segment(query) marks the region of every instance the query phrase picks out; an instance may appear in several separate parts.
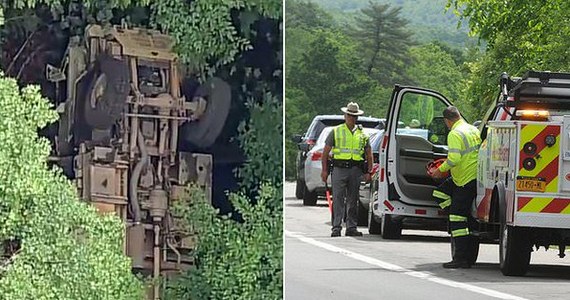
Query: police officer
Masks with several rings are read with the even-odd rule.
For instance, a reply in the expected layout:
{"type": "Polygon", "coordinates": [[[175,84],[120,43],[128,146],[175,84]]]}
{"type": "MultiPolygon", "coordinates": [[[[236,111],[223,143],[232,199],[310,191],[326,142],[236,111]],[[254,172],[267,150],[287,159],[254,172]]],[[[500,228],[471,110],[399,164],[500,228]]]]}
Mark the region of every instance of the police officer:
{"type": "Polygon", "coordinates": [[[333,154],[332,186],[333,192],[333,207],[332,230],[331,237],[337,237],[341,235],[342,223],[346,207],[346,236],[362,236],[362,233],[357,230],[357,206],[359,199],[359,189],[362,176],[364,170],[364,181],[370,181],[373,161],[371,148],[369,144],[368,136],[364,134],[361,126],[356,124],[357,118],[364,113],[359,108],[358,103],[350,102],[347,106],[340,109],[344,112],[345,123],[334,128],[329,135],[326,140],[322,158],[322,180],[326,182],[328,175],[328,170],[329,154],[332,148],[333,154]],[[366,152],[367,164],[364,165],[364,155],[366,152]]]}
{"type": "Polygon", "coordinates": [[[451,106],[445,109],[443,113],[445,124],[450,130],[447,137],[448,149],[448,156],[446,160],[433,174],[433,178],[441,178],[445,172],[450,171],[452,176],[446,180],[433,192],[433,196],[442,208],[449,208],[449,224],[453,241],[455,245],[455,253],[452,253],[452,261],[443,264],[443,268],[471,268],[470,255],[473,239],[470,235],[470,224],[474,223],[471,216],[472,203],[477,194],[476,185],[478,152],[481,142],[480,133],[477,128],[465,122],[456,107],[451,106]]]}

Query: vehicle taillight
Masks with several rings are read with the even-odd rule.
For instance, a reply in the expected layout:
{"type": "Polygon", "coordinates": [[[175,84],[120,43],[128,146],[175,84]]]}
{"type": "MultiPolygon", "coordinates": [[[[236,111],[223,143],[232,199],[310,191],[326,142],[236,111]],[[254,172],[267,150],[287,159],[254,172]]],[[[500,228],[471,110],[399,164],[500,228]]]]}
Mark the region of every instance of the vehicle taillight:
{"type": "Polygon", "coordinates": [[[309,145],[313,145],[317,142],[315,141],[317,140],[309,139],[305,142],[309,145]]]}
{"type": "Polygon", "coordinates": [[[312,161],[316,161],[321,160],[322,156],[322,152],[317,151],[312,153],[311,158],[312,161]]]}

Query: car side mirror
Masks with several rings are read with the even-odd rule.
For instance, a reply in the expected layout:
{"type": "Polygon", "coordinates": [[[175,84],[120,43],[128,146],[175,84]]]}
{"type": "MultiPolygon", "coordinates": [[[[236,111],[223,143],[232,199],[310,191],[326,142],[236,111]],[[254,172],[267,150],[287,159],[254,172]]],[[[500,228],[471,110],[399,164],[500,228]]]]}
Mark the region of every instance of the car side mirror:
{"type": "Polygon", "coordinates": [[[476,127],[479,127],[482,121],[480,120],[478,120],[474,122],[473,123],[472,125],[476,127]]]}
{"type": "Polygon", "coordinates": [[[301,143],[302,139],[302,135],[297,135],[299,134],[295,135],[292,137],[292,141],[297,144],[301,143]]]}
{"type": "Polygon", "coordinates": [[[380,130],[384,130],[385,128],[385,122],[380,122],[375,128],[380,130]]]}

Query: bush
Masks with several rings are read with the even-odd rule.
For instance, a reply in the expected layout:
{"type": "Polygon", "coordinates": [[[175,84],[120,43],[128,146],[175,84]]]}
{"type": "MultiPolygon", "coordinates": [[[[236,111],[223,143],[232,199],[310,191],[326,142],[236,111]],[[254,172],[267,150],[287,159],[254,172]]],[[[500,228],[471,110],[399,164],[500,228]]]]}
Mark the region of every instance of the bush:
{"type": "Polygon", "coordinates": [[[0,265],[0,295],[6,299],[141,299],[143,295],[142,283],[132,275],[130,259],[123,255],[122,245],[123,237],[123,226],[120,220],[113,216],[99,216],[93,207],[78,200],[75,187],[58,170],[49,169],[46,162],[51,148],[49,142],[36,134],[38,129],[57,119],[57,113],[51,109],[48,101],[40,96],[38,87],[26,87],[21,92],[15,80],[7,78],[0,74],[0,163],[0,240],[6,245],[0,265]]]}

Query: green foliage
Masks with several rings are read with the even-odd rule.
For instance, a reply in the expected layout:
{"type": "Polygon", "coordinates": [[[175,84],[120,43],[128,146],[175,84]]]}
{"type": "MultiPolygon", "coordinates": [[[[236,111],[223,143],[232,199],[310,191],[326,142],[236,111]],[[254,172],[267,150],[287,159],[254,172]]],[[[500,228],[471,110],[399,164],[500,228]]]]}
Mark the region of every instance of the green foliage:
{"type": "Polygon", "coordinates": [[[408,22],[400,16],[401,8],[394,8],[387,5],[370,3],[370,6],[362,9],[361,14],[356,17],[356,29],[351,31],[353,38],[359,42],[359,50],[365,61],[366,74],[372,78],[378,81],[384,86],[391,86],[397,81],[402,82],[405,78],[400,69],[405,65],[411,63],[407,54],[408,48],[413,44],[411,39],[412,33],[406,29],[408,22]]]}
{"type": "Polygon", "coordinates": [[[0,241],[18,245],[12,251],[3,254],[9,257],[0,264],[0,293],[4,299],[139,299],[143,297],[142,283],[132,275],[130,259],[123,255],[122,244],[124,236],[124,228],[120,220],[114,216],[99,216],[93,208],[78,200],[75,188],[59,171],[49,169],[46,163],[50,150],[48,141],[37,136],[37,130],[58,118],[56,112],[50,109],[49,103],[41,97],[37,87],[26,87],[20,92],[15,80],[6,78],[2,75],[0,79],[0,172],[0,241]]]}
{"type": "MultiPolygon", "coordinates": [[[[283,148],[282,139],[279,139],[283,132],[283,107],[280,99],[266,93],[263,105],[257,104],[251,101],[249,105],[251,113],[249,122],[240,124],[239,129],[240,134],[239,138],[249,162],[242,168],[238,170],[238,177],[242,179],[241,184],[249,190],[255,190],[260,187],[262,182],[267,182],[272,186],[278,188],[282,186],[282,166],[283,148]]],[[[270,206],[275,207],[274,203],[270,206]]]]}
{"type": "Polygon", "coordinates": [[[231,201],[244,219],[243,223],[238,223],[225,216],[217,216],[217,212],[207,203],[205,203],[199,189],[191,188],[189,192],[193,195],[190,206],[180,207],[180,212],[185,215],[188,223],[193,226],[199,236],[198,243],[198,267],[174,280],[167,291],[167,299],[282,299],[282,219],[281,206],[270,210],[270,203],[281,197],[280,188],[275,188],[268,185],[262,185],[255,204],[251,205],[251,199],[241,194],[235,194],[230,196],[231,201]]]}
{"type": "Polygon", "coordinates": [[[171,282],[167,291],[167,299],[281,299],[283,274],[282,267],[282,166],[282,105],[278,98],[267,95],[264,104],[251,105],[251,118],[249,122],[241,126],[240,140],[248,157],[248,162],[238,171],[246,193],[230,194],[230,200],[244,221],[237,222],[227,216],[218,216],[218,212],[205,201],[200,189],[190,188],[188,205],[183,205],[177,208],[179,214],[185,216],[186,223],[194,229],[198,236],[197,258],[198,262],[197,268],[188,272],[171,282]],[[245,195],[257,194],[253,201],[245,195]]]}
{"type": "Polygon", "coordinates": [[[528,70],[568,71],[570,67],[568,59],[567,50],[570,46],[570,26],[567,21],[570,16],[570,2],[561,0],[550,0],[546,1],[536,0],[498,1],[450,0],[448,5],[454,8],[463,20],[467,20],[472,34],[487,42],[487,51],[469,64],[471,75],[468,80],[466,96],[473,105],[476,111],[483,113],[495,99],[498,93],[497,86],[500,74],[504,71],[513,76],[520,76],[528,70]]]}
{"type": "MultiPolygon", "coordinates": [[[[277,0],[194,0],[189,3],[185,0],[161,1],[137,0],[91,0],[82,2],[91,16],[90,21],[104,24],[108,24],[113,16],[113,9],[126,9],[134,7],[142,7],[150,5],[152,25],[165,31],[172,36],[175,41],[175,49],[180,56],[181,61],[189,66],[193,71],[201,73],[203,77],[213,75],[220,67],[233,61],[240,52],[251,48],[248,38],[252,33],[250,25],[261,17],[279,18],[282,13],[282,2],[277,0]],[[235,26],[231,16],[233,11],[239,11],[243,23],[239,31],[235,26]]],[[[40,4],[47,4],[51,6],[53,11],[62,13],[66,1],[58,0],[37,0],[29,1],[20,0],[11,2],[9,6],[3,7],[2,11],[7,9],[16,10],[35,7],[40,4]]]]}
{"type": "Polygon", "coordinates": [[[287,12],[285,16],[287,26],[291,28],[304,28],[308,29],[323,28],[329,28],[333,27],[334,23],[333,17],[319,6],[309,1],[289,0],[286,3],[286,8],[287,12]]]}
{"type": "MultiPolygon", "coordinates": [[[[455,47],[461,47],[472,41],[468,36],[468,30],[467,26],[456,27],[459,18],[450,11],[445,11],[447,0],[375,0],[371,1],[357,0],[310,0],[325,9],[332,15],[338,23],[346,25],[355,25],[355,15],[362,9],[368,7],[370,2],[377,4],[388,4],[393,7],[402,7],[401,16],[410,22],[408,28],[412,31],[414,40],[420,43],[427,43],[435,41],[440,41],[455,47]]],[[[287,15],[290,10],[287,7],[287,15]]]]}

